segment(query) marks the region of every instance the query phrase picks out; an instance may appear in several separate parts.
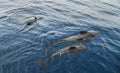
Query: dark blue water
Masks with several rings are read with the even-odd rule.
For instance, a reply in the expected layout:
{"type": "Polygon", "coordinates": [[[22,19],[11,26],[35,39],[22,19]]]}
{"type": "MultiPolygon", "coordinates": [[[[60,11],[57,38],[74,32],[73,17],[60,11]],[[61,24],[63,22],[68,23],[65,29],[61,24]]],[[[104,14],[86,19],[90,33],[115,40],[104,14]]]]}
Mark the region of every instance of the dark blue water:
{"type": "MultiPolygon", "coordinates": [[[[0,3],[0,73],[120,73],[120,1],[118,0],[111,0],[113,1],[107,0],[5,0],[1,0],[0,3]],[[47,65],[45,70],[42,70],[37,63],[38,59],[43,59],[43,60],[47,58],[47,56],[45,52],[45,39],[48,39],[51,43],[54,41],[79,33],[80,30],[93,30],[98,31],[101,33],[99,35],[94,38],[93,39],[81,42],[73,42],[72,44],[83,44],[86,46],[86,50],[82,52],[75,55],[70,55],[62,56],[53,60],[46,64],[47,65]],[[39,18],[39,17],[43,17],[43,19],[39,21],[22,32],[17,32],[25,23],[23,22],[29,18],[31,18],[35,16],[39,18]]],[[[64,43],[62,44],[52,45],[50,50],[49,52],[50,54],[64,47],[72,45],[70,44],[72,43],[64,43]]]]}

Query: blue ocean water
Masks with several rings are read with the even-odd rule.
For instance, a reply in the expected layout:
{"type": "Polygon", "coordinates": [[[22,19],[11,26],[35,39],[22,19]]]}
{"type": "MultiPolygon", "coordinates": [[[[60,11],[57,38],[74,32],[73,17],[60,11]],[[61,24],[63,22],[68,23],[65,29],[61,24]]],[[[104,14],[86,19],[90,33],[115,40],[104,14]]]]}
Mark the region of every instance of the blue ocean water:
{"type": "MultiPolygon", "coordinates": [[[[120,73],[120,1],[118,0],[2,0],[4,1],[0,1],[0,73],[120,73]],[[86,50],[78,54],[74,55],[70,55],[62,56],[53,60],[46,64],[47,65],[45,70],[42,70],[39,66],[37,62],[40,59],[46,59],[48,55],[46,55],[45,50],[45,39],[49,40],[51,43],[54,41],[79,33],[82,30],[90,30],[99,31],[100,33],[99,35],[92,39],[86,41],[78,42],[73,42],[72,44],[83,44],[86,46],[86,50]],[[31,18],[35,16],[39,18],[39,17],[43,17],[44,18],[33,25],[32,25],[24,31],[22,32],[17,32],[25,23],[23,22],[29,18],[31,18]]],[[[49,52],[50,54],[64,47],[72,45],[70,44],[72,43],[62,43],[64,44],[51,45],[51,48],[49,52]]]]}

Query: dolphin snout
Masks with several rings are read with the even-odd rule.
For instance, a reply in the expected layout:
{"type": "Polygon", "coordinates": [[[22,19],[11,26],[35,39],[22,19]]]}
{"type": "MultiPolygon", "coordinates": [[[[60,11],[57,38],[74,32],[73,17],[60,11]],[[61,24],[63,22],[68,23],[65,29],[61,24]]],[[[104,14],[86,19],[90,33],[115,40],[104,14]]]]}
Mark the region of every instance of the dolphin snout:
{"type": "Polygon", "coordinates": [[[99,35],[101,33],[98,31],[97,30],[95,36],[99,35]]]}
{"type": "Polygon", "coordinates": [[[93,37],[98,35],[100,32],[98,31],[93,31],[92,33],[91,31],[91,36],[93,36],[93,37]]]}
{"type": "Polygon", "coordinates": [[[98,31],[96,31],[97,36],[100,32],[98,31]]]}
{"type": "Polygon", "coordinates": [[[81,44],[79,47],[79,49],[83,50],[86,49],[86,46],[81,44]]]}
{"type": "Polygon", "coordinates": [[[85,45],[81,45],[81,48],[84,49],[87,47],[85,45]]]}

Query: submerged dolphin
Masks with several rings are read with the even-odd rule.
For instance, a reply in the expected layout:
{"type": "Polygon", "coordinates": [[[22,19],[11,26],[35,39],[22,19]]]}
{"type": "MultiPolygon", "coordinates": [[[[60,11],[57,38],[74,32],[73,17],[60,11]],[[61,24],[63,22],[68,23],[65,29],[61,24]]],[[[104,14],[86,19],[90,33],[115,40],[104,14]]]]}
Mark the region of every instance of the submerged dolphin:
{"type": "MultiPolygon", "coordinates": [[[[85,46],[81,44],[82,45],[75,45],[66,47],[59,50],[54,53],[49,57],[45,60],[47,60],[47,62],[52,59],[58,56],[64,55],[67,54],[73,54],[78,53],[86,49],[86,47],[85,46]]],[[[45,65],[44,61],[40,60],[38,60],[38,63],[42,69],[46,66],[45,65]]]]}

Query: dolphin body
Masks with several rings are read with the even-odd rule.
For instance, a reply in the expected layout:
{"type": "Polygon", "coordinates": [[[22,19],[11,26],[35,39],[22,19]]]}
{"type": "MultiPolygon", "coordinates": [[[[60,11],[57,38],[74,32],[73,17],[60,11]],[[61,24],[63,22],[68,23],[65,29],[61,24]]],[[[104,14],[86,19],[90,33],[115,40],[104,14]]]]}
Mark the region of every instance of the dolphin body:
{"type": "Polygon", "coordinates": [[[34,17],[34,19],[30,19],[26,21],[25,20],[25,25],[18,31],[23,31],[25,29],[39,20],[42,20],[43,18],[44,17],[36,18],[38,17],[34,17]]]}
{"type": "Polygon", "coordinates": [[[100,33],[97,31],[80,31],[80,33],[76,35],[71,36],[58,41],[57,43],[58,43],[71,42],[80,40],[80,41],[89,39],[94,37],[98,35],[100,33]]]}
{"type": "Polygon", "coordinates": [[[59,50],[51,55],[49,58],[50,59],[55,58],[55,57],[67,54],[74,53],[72,54],[76,53],[81,52],[79,51],[85,50],[86,47],[85,46],[81,44],[82,45],[79,45],[69,46],[59,50]]]}
{"type": "Polygon", "coordinates": [[[32,25],[35,21],[36,23],[38,19],[37,18],[37,17],[33,17],[35,18],[27,21],[26,22],[27,25],[32,25]]]}
{"type": "Polygon", "coordinates": [[[22,31],[23,30],[34,23],[37,22],[38,18],[37,20],[37,17],[34,17],[34,19],[27,20],[25,23],[27,23],[18,31],[22,31]]]}
{"type": "MultiPolygon", "coordinates": [[[[46,62],[51,61],[49,60],[53,59],[58,56],[70,54],[75,54],[80,52],[86,49],[86,47],[85,46],[81,44],[82,45],[75,45],[66,47],[59,50],[54,53],[46,59],[46,62]]],[[[43,70],[45,67],[45,65],[44,61],[40,60],[38,60],[38,63],[43,70]]]]}

